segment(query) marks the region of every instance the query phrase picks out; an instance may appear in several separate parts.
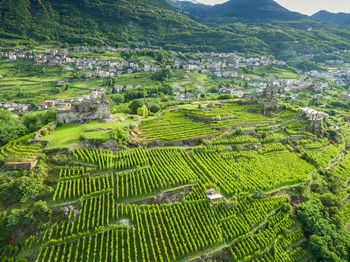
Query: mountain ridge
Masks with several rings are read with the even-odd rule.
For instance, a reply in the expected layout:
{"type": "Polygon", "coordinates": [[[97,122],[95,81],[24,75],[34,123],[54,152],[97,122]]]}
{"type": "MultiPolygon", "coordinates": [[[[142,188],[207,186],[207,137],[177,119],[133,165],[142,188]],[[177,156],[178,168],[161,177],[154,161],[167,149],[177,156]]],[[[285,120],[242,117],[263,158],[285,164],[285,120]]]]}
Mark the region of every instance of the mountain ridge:
{"type": "Polygon", "coordinates": [[[322,10],[312,15],[313,18],[320,21],[325,22],[336,24],[342,26],[350,25],[350,13],[342,13],[344,12],[335,13],[329,12],[325,10],[322,10]]]}

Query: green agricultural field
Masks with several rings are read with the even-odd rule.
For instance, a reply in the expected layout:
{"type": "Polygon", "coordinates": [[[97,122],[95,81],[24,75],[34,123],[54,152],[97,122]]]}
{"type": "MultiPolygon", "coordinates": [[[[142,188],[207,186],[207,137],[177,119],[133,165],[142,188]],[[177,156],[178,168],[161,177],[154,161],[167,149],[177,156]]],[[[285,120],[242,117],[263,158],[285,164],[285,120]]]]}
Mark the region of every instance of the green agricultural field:
{"type": "Polygon", "coordinates": [[[82,80],[69,81],[69,86],[68,90],[62,90],[57,84],[58,80],[72,79],[74,73],[70,72],[63,72],[57,67],[47,67],[41,72],[32,72],[29,74],[25,72],[17,72],[17,67],[20,62],[4,62],[0,63],[0,100],[7,100],[5,101],[17,100],[27,101],[35,99],[39,102],[50,99],[58,99],[75,98],[83,95],[87,95],[98,87],[102,86],[104,80],[100,79],[92,79],[88,81],[82,80]]]}
{"type": "Polygon", "coordinates": [[[76,145],[80,140],[81,135],[86,134],[90,138],[97,138],[102,136],[105,137],[109,135],[109,132],[103,132],[99,131],[95,132],[89,132],[83,133],[88,130],[93,130],[103,128],[114,128],[122,124],[117,122],[111,123],[102,123],[93,121],[85,125],[73,124],[64,124],[59,126],[54,130],[52,134],[42,137],[38,140],[43,141],[49,141],[48,148],[52,149],[53,148],[67,148],[76,145]]]}
{"type": "Polygon", "coordinates": [[[97,58],[100,60],[107,60],[113,62],[119,62],[123,60],[123,59],[120,55],[120,53],[116,52],[105,51],[101,53],[96,52],[80,53],[70,53],[71,58],[72,57],[81,58],[97,58]]]}
{"type": "Polygon", "coordinates": [[[127,85],[134,85],[132,86],[140,85],[144,87],[147,87],[152,86],[156,83],[150,78],[152,74],[153,73],[135,73],[133,74],[125,74],[119,77],[118,76],[117,84],[126,86],[127,85]]]}

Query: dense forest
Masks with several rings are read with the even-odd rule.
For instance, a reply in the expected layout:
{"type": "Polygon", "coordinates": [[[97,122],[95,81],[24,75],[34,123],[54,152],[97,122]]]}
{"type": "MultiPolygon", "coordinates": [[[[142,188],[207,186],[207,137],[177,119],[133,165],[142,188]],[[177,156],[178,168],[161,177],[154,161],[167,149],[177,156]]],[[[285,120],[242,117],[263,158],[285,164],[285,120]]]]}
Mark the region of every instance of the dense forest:
{"type": "Polygon", "coordinates": [[[288,11],[272,1],[264,1],[250,6],[246,1],[231,1],[213,8],[209,8],[203,5],[179,4],[172,1],[159,0],[145,1],[136,0],[130,1],[123,0],[103,1],[82,0],[76,1],[69,0],[59,1],[47,0],[43,1],[33,0],[5,0],[0,8],[0,36],[4,38],[21,38],[43,42],[56,42],[72,44],[105,45],[127,46],[139,41],[144,41],[149,44],[161,46],[172,50],[191,51],[234,51],[252,54],[272,54],[276,57],[286,59],[301,54],[328,52],[343,49],[349,49],[350,33],[348,29],[320,22],[299,14],[288,11]],[[243,16],[236,10],[249,10],[243,16]],[[262,12],[266,7],[269,12],[262,12]]]}

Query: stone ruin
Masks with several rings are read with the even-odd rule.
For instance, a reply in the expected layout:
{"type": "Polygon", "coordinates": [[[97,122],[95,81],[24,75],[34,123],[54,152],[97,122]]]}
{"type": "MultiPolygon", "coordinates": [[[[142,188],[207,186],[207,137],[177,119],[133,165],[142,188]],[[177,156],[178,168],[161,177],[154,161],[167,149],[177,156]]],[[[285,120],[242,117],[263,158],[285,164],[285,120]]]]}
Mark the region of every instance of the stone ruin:
{"type": "Polygon", "coordinates": [[[106,121],[111,118],[110,111],[110,106],[109,102],[104,99],[100,101],[92,100],[85,100],[80,103],[76,104],[68,104],[66,107],[56,110],[56,116],[58,123],[82,124],[86,123],[92,120],[106,121]]]}
{"type": "Polygon", "coordinates": [[[268,109],[273,109],[271,110],[277,111],[278,109],[278,102],[277,97],[278,89],[279,89],[277,86],[269,85],[264,91],[262,94],[250,95],[252,94],[244,95],[247,100],[258,102],[257,103],[263,107],[264,113],[265,114],[267,113],[268,109]]]}
{"type": "Polygon", "coordinates": [[[263,106],[265,111],[268,108],[278,109],[278,102],[277,97],[278,87],[276,86],[268,86],[261,95],[257,95],[256,99],[258,103],[258,104],[263,106]]]}

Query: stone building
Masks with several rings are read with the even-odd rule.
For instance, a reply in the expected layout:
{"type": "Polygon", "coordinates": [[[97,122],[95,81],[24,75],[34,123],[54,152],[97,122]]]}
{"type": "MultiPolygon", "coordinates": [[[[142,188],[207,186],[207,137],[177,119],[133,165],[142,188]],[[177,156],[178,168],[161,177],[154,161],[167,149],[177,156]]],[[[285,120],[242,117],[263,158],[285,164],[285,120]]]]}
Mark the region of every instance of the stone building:
{"type": "Polygon", "coordinates": [[[277,95],[278,87],[274,86],[269,86],[264,90],[263,94],[257,96],[257,100],[258,104],[263,106],[265,110],[266,109],[269,108],[278,109],[278,104],[277,95]]]}
{"type": "Polygon", "coordinates": [[[314,121],[322,121],[329,118],[329,115],[323,112],[318,111],[314,109],[307,107],[305,108],[301,108],[299,112],[300,116],[303,120],[314,121]]]}
{"type": "Polygon", "coordinates": [[[92,120],[97,120],[102,121],[110,119],[111,115],[110,114],[110,106],[109,102],[104,99],[100,101],[90,100],[85,100],[80,103],[76,104],[68,104],[66,107],[56,110],[56,116],[58,123],[84,124],[92,120]]]}
{"type": "Polygon", "coordinates": [[[323,129],[325,120],[329,119],[329,115],[323,112],[307,107],[305,108],[301,108],[299,112],[300,117],[302,120],[306,120],[310,122],[310,124],[308,128],[308,131],[315,133],[317,133],[321,130],[323,129]]]}
{"type": "Polygon", "coordinates": [[[276,86],[271,85],[266,88],[260,93],[255,95],[249,94],[244,95],[245,99],[256,102],[263,107],[263,110],[264,114],[265,114],[271,110],[277,111],[278,110],[278,106],[277,93],[279,88],[276,86]]]}

